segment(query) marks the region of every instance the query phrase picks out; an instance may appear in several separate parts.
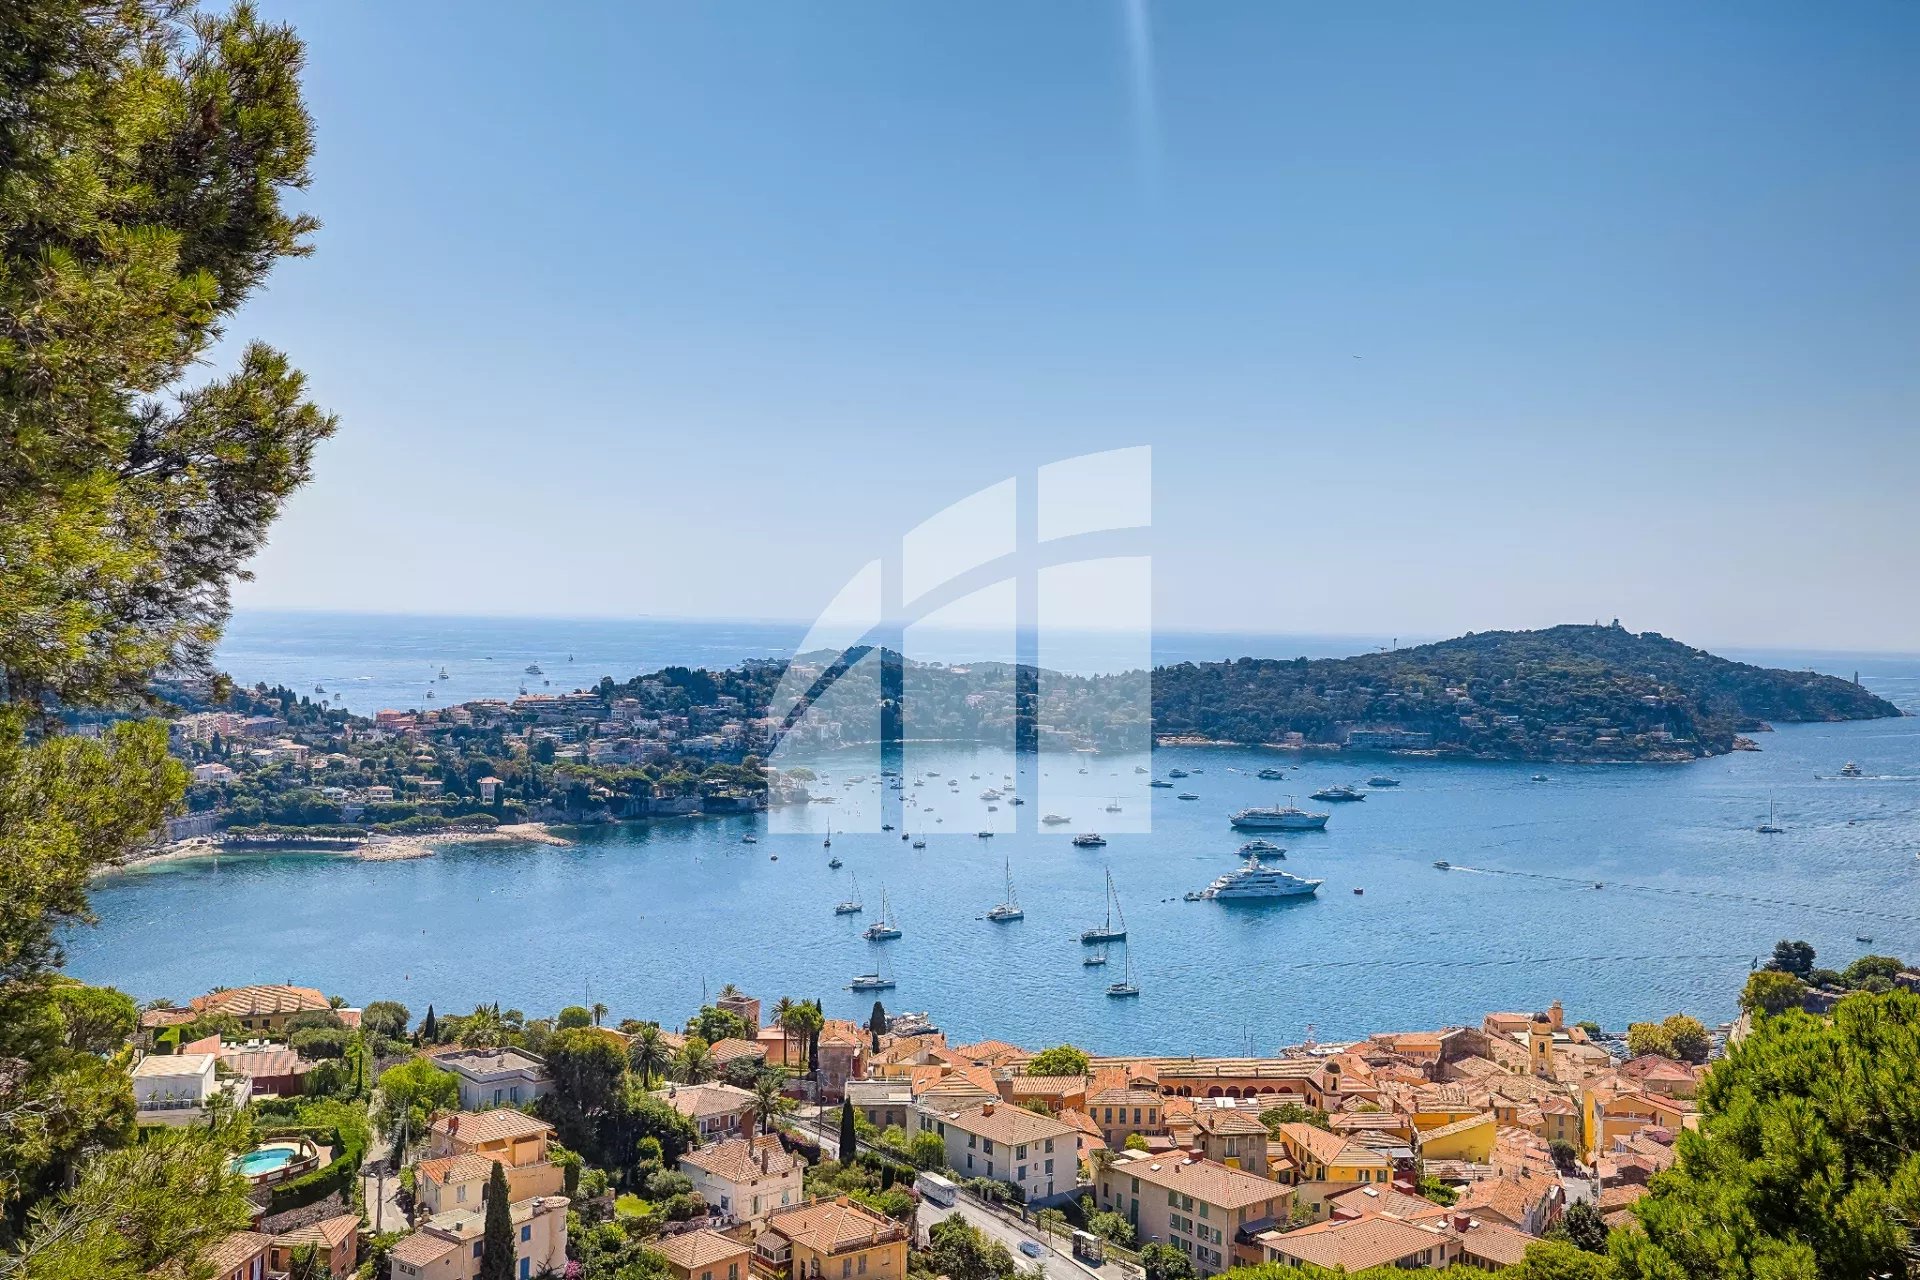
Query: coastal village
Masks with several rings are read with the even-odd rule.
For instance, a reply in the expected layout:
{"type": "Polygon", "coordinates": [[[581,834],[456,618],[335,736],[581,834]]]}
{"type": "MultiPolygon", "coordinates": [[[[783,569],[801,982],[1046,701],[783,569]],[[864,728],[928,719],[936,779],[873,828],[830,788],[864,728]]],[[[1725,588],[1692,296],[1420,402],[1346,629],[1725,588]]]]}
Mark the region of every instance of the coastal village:
{"type": "Polygon", "coordinates": [[[1675,1157],[1675,1137],[1698,1124],[1695,1091],[1723,1039],[1669,1026],[1641,1053],[1561,1008],[1487,1013],[1477,1025],[1386,1031],[1350,1043],[1305,1043],[1263,1057],[1107,1056],[988,1040],[954,1044],[923,1014],[874,1013],[865,1023],[825,1017],[808,1001],[762,999],[729,987],[678,1029],[575,1006],[545,1020],[482,1005],[468,1016],[413,1015],[389,1000],[356,1007],[307,986],[259,984],[142,1010],[130,1070],[142,1125],[181,1125],[251,1115],[258,1143],[234,1164],[255,1188],[255,1226],[222,1242],[211,1260],[219,1280],[318,1275],[477,1280],[490,1252],[510,1247],[516,1277],[666,1275],[678,1280],[778,1280],[956,1274],[960,1254],[1004,1280],[1035,1263],[1054,1274],[1180,1280],[1270,1261],[1352,1271],[1379,1266],[1502,1270],[1543,1240],[1602,1240],[1675,1157]],[[506,1244],[490,1239],[490,1207],[504,1193],[506,1244]]]}

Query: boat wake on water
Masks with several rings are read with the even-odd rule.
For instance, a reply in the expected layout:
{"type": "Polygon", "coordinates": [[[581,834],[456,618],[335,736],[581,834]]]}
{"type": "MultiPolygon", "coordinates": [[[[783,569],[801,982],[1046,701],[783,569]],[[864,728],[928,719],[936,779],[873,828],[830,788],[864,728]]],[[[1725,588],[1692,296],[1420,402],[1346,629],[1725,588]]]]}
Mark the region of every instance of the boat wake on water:
{"type": "Polygon", "coordinates": [[[1578,877],[1500,868],[1481,868],[1450,864],[1448,871],[1523,878],[1568,885],[1590,890],[1603,884],[1607,891],[1636,892],[1791,909],[1845,917],[1866,917],[1920,924],[1920,915],[1856,907],[1846,907],[1704,890],[1677,888],[1612,881],[1597,881],[1588,877],[1578,877]]]}

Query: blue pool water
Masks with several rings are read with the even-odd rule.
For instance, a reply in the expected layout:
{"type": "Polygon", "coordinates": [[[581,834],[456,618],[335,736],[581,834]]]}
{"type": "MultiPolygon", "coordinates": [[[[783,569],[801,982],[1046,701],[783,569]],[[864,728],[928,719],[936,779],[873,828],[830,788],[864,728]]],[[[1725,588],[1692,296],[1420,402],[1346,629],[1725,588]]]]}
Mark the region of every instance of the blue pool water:
{"type": "Polygon", "coordinates": [[[291,1148],[283,1147],[255,1148],[233,1159],[232,1164],[233,1171],[245,1177],[256,1177],[281,1169],[293,1161],[297,1153],[291,1148]]]}

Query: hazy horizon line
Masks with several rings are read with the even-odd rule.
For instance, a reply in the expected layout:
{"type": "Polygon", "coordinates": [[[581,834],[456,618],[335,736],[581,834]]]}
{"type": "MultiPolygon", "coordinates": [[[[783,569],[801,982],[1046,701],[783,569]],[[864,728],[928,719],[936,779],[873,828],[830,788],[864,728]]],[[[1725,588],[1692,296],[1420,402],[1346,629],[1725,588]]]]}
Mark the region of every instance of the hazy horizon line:
{"type": "MultiPolygon", "coordinates": [[[[491,622],[605,623],[636,622],[692,623],[794,627],[803,634],[813,620],[796,618],[652,613],[648,614],[480,613],[275,605],[271,606],[235,606],[232,615],[278,615],[377,618],[410,618],[491,622]]],[[[1386,631],[1253,629],[1244,627],[1191,625],[1155,628],[1158,634],[1260,638],[1288,636],[1328,641],[1405,640],[1395,647],[1407,648],[1496,631],[1538,631],[1557,626],[1596,625],[1570,620],[1539,627],[1483,627],[1450,635],[1434,632],[1409,632],[1402,635],[1386,631]]],[[[1739,641],[1715,643],[1713,647],[1737,652],[1920,658],[1920,650],[1883,648],[1873,646],[1845,647],[1739,641]]],[[[939,629],[952,634],[992,634],[996,628],[955,625],[939,629]]],[[[1122,635],[1129,633],[1106,627],[1067,628],[1070,633],[1122,635]]],[[[1655,628],[1642,628],[1700,649],[1709,647],[1655,628]]]]}

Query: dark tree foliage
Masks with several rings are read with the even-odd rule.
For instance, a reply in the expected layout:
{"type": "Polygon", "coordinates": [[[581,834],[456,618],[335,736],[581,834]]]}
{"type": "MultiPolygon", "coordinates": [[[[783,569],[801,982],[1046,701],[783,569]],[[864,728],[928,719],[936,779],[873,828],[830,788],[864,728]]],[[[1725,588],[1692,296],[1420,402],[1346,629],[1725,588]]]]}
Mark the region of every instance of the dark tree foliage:
{"type": "Polygon", "coordinates": [[[839,1133],[839,1157],[842,1163],[848,1163],[855,1159],[857,1152],[857,1135],[855,1113],[851,1100],[843,1100],[840,1118],[839,1133]]]}
{"type": "Polygon", "coordinates": [[[1701,1129],[1679,1135],[1676,1163],[1633,1208],[1640,1230],[1614,1231],[1609,1250],[1625,1280],[1717,1280],[1721,1277],[1765,1277],[1769,1280],[1859,1280],[1906,1273],[1920,1211],[1920,996],[1897,990],[1884,995],[1850,994],[1825,1021],[1795,1010],[1757,1019],[1753,1033],[1707,1075],[1700,1088],[1701,1129]]]}
{"type": "Polygon", "coordinates": [[[304,254],[316,222],[281,203],[306,182],[312,134],[297,84],[304,50],[289,28],[262,22],[250,7],[198,14],[184,1],[0,0],[0,904],[0,1275],[108,1280],[188,1267],[208,1244],[247,1220],[218,1146],[240,1135],[200,1129],[130,1155],[132,1095],[124,1073],[70,1042],[53,992],[61,929],[88,921],[88,875],[144,842],[183,793],[185,772],[167,757],[164,724],[124,721],[95,741],[64,732],[79,716],[100,719],[151,706],[158,676],[208,677],[207,660],[228,613],[228,585],[262,541],[283,500],[307,478],[314,447],[334,428],[283,355],[257,342],[241,349],[229,374],[202,382],[196,372],[233,316],[281,258],[304,254]]]}
{"type": "Polygon", "coordinates": [[[503,1167],[497,1160],[493,1165],[485,1196],[485,1211],[480,1261],[476,1280],[514,1280],[517,1260],[517,1242],[511,1214],[510,1191],[503,1167]]]}

